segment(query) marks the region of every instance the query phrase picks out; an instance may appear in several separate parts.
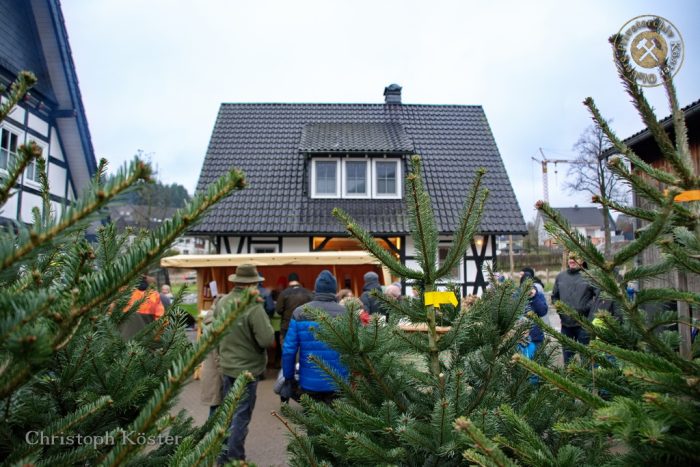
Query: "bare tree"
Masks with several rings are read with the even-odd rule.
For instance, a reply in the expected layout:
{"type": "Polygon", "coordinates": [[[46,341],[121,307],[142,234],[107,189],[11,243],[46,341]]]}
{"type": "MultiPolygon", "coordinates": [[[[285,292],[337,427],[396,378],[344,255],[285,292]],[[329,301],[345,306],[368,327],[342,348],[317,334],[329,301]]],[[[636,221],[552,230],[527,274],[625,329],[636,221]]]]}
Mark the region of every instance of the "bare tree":
{"type": "MultiPolygon", "coordinates": [[[[577,154],[577,158],[570,163],[567,180],[563,186],[571,193],[579,193],[583,191],[622,203],[627,203],[627,193],[620,179],[607,168],[606,160],[601,158],[604,148],[609,145],[604,134],[598,127],[589,126],[584,131],[572,148],[577,154]]],[[[604,254],[607,259],[611,257],[611,229],[609,208],[604,204],[602,210],[604,231],[605,235],[604,254]]]]}

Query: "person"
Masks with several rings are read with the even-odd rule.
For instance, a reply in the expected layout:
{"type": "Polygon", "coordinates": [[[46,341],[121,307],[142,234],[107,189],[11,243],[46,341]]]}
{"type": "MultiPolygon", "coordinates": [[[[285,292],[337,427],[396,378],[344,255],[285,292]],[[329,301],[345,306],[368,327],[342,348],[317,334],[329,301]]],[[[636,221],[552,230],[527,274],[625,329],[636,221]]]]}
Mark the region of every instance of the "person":
{"type": "MultiPolygon", "coordinates": [[[[548,315],[548,305],[544,294],[533,282],[532,286],[528,292],[528,298],[525,307],[525,314],[532,310],[538,317],[543,318],[548,315]]],[[[529,334],[530,342],[538,347],[544,342],[544,334],[539,325],[532,323],[529,334]]],[[[527,276],[521,276],[521,283],[522,284],[527,276]]]]}
{"type": "Polygon", "coordinates": [[[540,279],[536,276],[533,268],[529,267],[524,267],[520,273],[520,282],[521,286],[525,280],[529,278],[533,282],[533,286],[537,289],[538,292],[544,294],[544,285],[540,279]]]}
{"type": "Polygon", "coordinates": [[[288,277],[289,280],[288,287],[280,293],[275,308],[275,312],[283,318],[280,327],[282,340],[284,339],[291,320],[292,314],[298,307],[312,300],[313,294],[301,285],[297,274],[293,272],[288,277]]]}
{"type": "Polygon", "coordinates": [[[264,279],[261,275],[260,277],[260,281],[257,285],[258,291],[263,300],[264,308],[270,320],[274,314],[275,310],[275,303],[270,290],[263,285],[264,279]]]}
{"type": "MultiPolygon", "coordinates": [[[[245,396],[236,409],[231,423],[228,441],[228,450],[221,460],[225,463],[231,460],[245,460],[245,452],[244,445],[255,404],[258,379],[266,369],[267,361],[266,348],[274,343],[274,332],[267,314],[264,309],[262,298],[258,297],[238,317],[236,321],[223,336],[219,344],[219,363],[224,377],[224,397],[231,389],[236,378],[244,372],[250,372],[256,379],[247,384],[245,396]]],[[[214,308],[215,319],[225,310],[241,300],[246,292],[257,294],[257,284],[261,281],[256,267],[251,264],[243,264],[237,267],[235,274],[230,275],[228,279],[235,285],[232,291],[219,299],[214,308]]]]}
{"type": "MultiPolygon", "coordinates": [[[[588,320],[592,318],[597,295],[595,289],[580,271],[587,266],[584,260],[580,262],[575,253],[570,253],[568,257],[567,270],[560,272],[556,277],[552,294],[552,304],[561,301],[577,312],[581,318],[588,320]]],[[[584,345],[589,344],[589,336],[581,326],[572,318],[560,313],[562,334],[584,345]]],[[[564,364],[568,363],[573,356],[574,352],[568,348],[564,348],[564,364]]]]}
{"type": "Polygon", "coordinates": [[[163,284],[161,287],[160,298],[163,305],[166,309],[170,309],[169,308],[172,303],[174,297],[171,291],[171,288],[169,284],[163,284]]]}
{"type": "MultiPolygon", "coordinates": [[[[209,407],[209,416],[210,418],[222,402],[223,386],[223,378],[219,364],[219,355],[217,349],[213,349],[207,355],[201,366],[200,377],[200,398],[201,402],[209,407]]],[[[209,328],[214,318],[214,311],[212,307],[205,315],[203,321],[204,329],[209,328]]]]}
{"type": "Polygon", "coordinates": [[[363,308],[371,315],[378,313],[384,314],[384,310],[380,306],[380,302],[374,297],[370,295],[372,291],[377,290],[382,293],[382,289],[379,283],[379,277],[377,273],[370,270],[369,272],[365,273],[363,277],[364,281],[363,292],[360,298],[363,304],[363,308]]]}
{"type": "Polygon", "coordinates": [[[346,308],[337,303],[336,298],[337,280],[328,270],[323,270],[316,279],[313,300],[308,303],[297,308],[294,312],[283,344],[282,357],[282,369],[286,387],[291,388],[295,383],[295,363],[299,354],[299,379],[298,384],[301,391],[318,401],[329,403],[335,398],[337,389],[334,383],[322,369],[308,359],[314,356],[324,361],[326,365],[346,379],[349,371],[341,364],[339,353],[332,349],[325,343],[317,339],[314,330],[319,324],[306,312],[306,308],[315,308],[323,310],[331,317],[336,317],[346,313],[346,308]]]}
{"type": "Polygon", "coordinates": [[[155,290],[149,289],[149,276],[143,275],[140,279],[136,288],[133,292],[128,303],[124,309],[124,311],[128,311],[136,303],[141,301],[137,312],[145,317],[147,324],[163,316],[165,312],[165,309],[161,301],[160,295],[155,290]]]}
{"type": "Polygon", "coordinates": [[[353,294],[352,290],[345,288],[339,290],[336,296],[337,301],[342,305],[349,299],[354,298],[354,294],[353,294]]]}

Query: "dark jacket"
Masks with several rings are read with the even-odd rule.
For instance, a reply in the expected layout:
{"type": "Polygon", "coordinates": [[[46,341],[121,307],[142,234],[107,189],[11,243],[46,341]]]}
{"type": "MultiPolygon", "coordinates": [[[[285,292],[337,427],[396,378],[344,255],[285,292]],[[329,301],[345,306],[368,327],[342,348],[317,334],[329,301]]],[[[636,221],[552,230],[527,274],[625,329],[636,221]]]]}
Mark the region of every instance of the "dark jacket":
{"type": "Polygon", "coordinates": [[[265,311],[270,318],[274,315],[275,309],[275,304],[274,300],[271,295],[271,292],[266,288],[260,284],[258,284],[257,288],[263,300],[263,304],[265,311]]]}
{"type": "MultiPolygon", "coordinates": [[[[533,287],[536,291],[535,295],[529,298],[525,308],[525,312],[533,311],[539,317],[545,317],[548,313],[548,306],[544,294],[533,287]]],[[[535,343],[539,343],[544,340],[544,336],[543,332],[539,326],[533,323],[530,333],[530,340],[535,343]]]]}
{"type": "MultiPolygon", "coordinates": [[[[596,290],[588,281],[582,273],[580,269],[574,270],[569,269],[559,273],[555,280],[552,296],[552,303],[561,300],[575,310],[583,319],[592,320],[597,295],[596,290]]],[[[563,327],[577,327],[578,323],[566,315],[560,314],[561,318],[561,323],[563,327]]]]}
{"type": "Polygon", "coordinates": [[[313,294],[311,292],[300,285],[295,285],[289,287],[282,291],[278,297],[275,308],[275,312],[282,317],[280,329],[283,335],[287,332],[293,313],[297,308],[306,303],[310,302],[313,298],[313,294]]]}
{"type": "Polygon", "coordinates": [[[328,313],[331,317],[335,317],[346,312],[345,308],[336,302],[335,294],[329,293],[315,293],[312,301],[296,309],[293,314],[284,342],[282,352],[282,366],[284,379],[293,379],[297,352],[299,353],[299,385],[302,390],[314,392],[334,392],[337,388],[328,375],[316,365],[308,360],[310,356],[316,356],[343,377],[347,379],[348,371],[341,363],[339,354],[325,343],[316,339],[313,329],[319,325],[304,313],[304,309],[309,308],[321,309],[328,313]]]}
{"type": "Polygon", "coordinates": [[[370,293],[371,292],[378,289],[380,293],[382,289],[377,279],[373,279],[367,282],[366,282],[363,288],[363,292],[360,297],[362,303],[365,310],[371,315],[378,313],[386,314],[385,310],[381,308],[380,303],[376,298],[371,296],[370,293]]]}

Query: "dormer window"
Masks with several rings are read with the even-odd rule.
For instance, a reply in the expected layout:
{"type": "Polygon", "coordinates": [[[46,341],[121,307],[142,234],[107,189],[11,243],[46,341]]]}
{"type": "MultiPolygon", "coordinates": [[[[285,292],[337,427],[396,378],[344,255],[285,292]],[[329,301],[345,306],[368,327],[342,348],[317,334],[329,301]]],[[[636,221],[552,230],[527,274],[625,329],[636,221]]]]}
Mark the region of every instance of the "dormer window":
{"type": "Polygon", "coordinates": [[[390,199],[401,198],[401,159],[397,157],[388,157],[379,159],[344,157],[320,157],[311,159],[311,198],[371,198],[390,199]]]}

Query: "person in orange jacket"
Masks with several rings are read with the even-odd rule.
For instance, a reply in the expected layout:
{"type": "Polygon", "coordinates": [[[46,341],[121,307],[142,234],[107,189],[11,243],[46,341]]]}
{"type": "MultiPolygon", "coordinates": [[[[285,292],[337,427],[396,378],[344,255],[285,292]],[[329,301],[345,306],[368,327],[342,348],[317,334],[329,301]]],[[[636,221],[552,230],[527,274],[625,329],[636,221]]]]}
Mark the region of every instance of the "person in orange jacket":
{"type": "Polygon", "coordinates": [[[149,290],[148,276],[143,276],[136,288],[133,292],[127,305],[123,311],[128,311],[137,302],[142,300],[137,311],[150,322],[163,316],[165,312],[165,309],[161,301],[159,293],[154,290],[149,290]]]}

